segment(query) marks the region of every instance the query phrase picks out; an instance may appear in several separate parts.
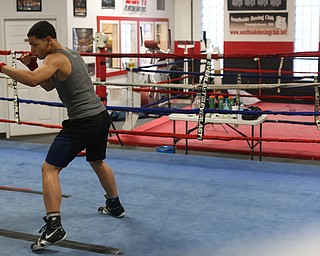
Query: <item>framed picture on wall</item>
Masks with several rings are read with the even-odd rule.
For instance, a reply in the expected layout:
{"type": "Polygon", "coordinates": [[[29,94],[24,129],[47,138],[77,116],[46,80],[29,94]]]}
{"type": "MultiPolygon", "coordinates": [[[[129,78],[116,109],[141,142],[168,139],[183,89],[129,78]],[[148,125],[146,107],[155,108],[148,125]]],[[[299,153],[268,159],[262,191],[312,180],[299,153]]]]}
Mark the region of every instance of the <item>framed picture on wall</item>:
{"type": "Polygon", "coordinates": [[[75,50],[80,53],[83,52],[93,52],[93,29],[91,28],[74,28],[72,29],[73,35],[73,50],[75,50]]]}
{"type": "Polygon", "coordinates": [[[85,64],[89,75],[92,76],[96,75],[95,74],[95,63],[87,63],[85,64]]]}
{"type": "Polygon", "coordinates": [[[87,0],[73,0],[74,14],[74,16],[80,16],[85,17],[87,14],[87,0]]]}
{"type": "Polygon", "coordinates": [[[115,9],[115,0],[102,0],[102,9],[115,9]]]}
{"type": "Polygon", "coordinates": [[[157,0],[157,10],[165,10],[165,0],[157,0]]]}
{"type": "Polygon", "coordinates": [[[289,0],[229,0],[227,1],[228,7],[228,11],[233,11],[237,10],[240,11],[261,10],[286,10],[287,8],[287,1],[289,0]]]}
{"type": "Polygon", "coordinates": [[[16,1],[17,5],[17,11],[21,12],[36,11],[42,11],[42,0],[18,0],[16,1]]]}

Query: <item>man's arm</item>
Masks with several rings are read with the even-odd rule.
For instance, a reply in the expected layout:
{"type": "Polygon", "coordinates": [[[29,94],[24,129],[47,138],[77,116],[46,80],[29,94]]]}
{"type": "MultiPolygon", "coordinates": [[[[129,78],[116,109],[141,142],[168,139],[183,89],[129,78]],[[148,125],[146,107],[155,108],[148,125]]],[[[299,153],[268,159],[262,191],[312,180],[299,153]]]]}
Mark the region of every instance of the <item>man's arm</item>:
{"type": "Polygon", "coordinates": [[[55,73],[58,69],[57,57],[53,54],[47,56],[44,61],[42,65],[33,71],[14,68],[8,65],[2,64],[1,67],[1,72],[2,72],[10,77],[15,80],[28,86],[33,87],[39,85],[47,91],[54,89],[54,87],[50,81],[50,79],[55,73]]]}

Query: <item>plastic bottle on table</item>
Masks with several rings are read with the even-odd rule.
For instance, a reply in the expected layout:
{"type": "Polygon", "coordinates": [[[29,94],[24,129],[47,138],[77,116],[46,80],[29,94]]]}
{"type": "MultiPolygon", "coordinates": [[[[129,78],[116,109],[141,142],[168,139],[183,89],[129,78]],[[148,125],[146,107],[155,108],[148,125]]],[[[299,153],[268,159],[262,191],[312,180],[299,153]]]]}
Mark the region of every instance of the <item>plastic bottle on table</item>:
{"type": "MultiPolygon", "coordinates": [[[[230,107],[228,98],[225,98],[225,101],[223,105],[223,110],[230,110],[229,107],[230,107]]],[[[224,114],[224,117],[228,117],[231,115],[229,114],[224,114]]]]}
{"type": "Polygon", "coordinates": [[[228,98],[229,110],[232,110],[232,108],[234,105],[234,100],[233,96],[229,96],[228,98]]]}
{"type": "MultiPolygon", "coordinates": [[[[211,109],[211,110],[216,108],[215,105],[216,101],[216,97],[214,95],[210,95],[209,100],[209,109],[211,109]]],[[[208,113],[207,116],[209,117],[213,117],[216,115],[213,113],[208,113]]]]}
{"type": "Polygon", "coordinates": [[[211,109],[215,109],[215,96],[211,95],[209,98],[209,108],[211,109]]]}
{"type": "Polygon", "coordinates": [[[224,98],[222,95],[219,95],[218,98],[218,110],[223,110],[224,98]]]}
{"type": "MultiPolygon", "coordinates": [[[[230,95],[228,98],[228,104],[229,110],[237,110],[237,106],[236,108],[234,101],[234,97],[230,95]]],[[[231,117],[235,119],[238,117],[237,114],[231,114],[231,117]]]]}
{"type": "MultiPolygon", "coordinates": [[[[239,111],[243,111],[244,109],[244,103],[242,102],[240,102],[239,111]]],[[[242,114],[239,114],[238,117],[238,119],[242,119],[242,114]]]]}

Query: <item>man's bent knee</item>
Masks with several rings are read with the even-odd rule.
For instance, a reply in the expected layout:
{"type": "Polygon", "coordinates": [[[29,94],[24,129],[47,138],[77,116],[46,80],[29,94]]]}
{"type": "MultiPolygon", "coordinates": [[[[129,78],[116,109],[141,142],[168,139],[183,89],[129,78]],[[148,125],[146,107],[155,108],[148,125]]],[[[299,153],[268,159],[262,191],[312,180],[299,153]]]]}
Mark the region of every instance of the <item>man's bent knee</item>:
{"type": "Polygon", "coordinates": [[[96,161],[92,161],[88,163],[91,165],[94,169],[94,167],[98,167],[102,165],[104,161],[102,160],[98,160],[96,161]]]}
{"type": "Polygon", "coordinates": [[[54,166],[50,164],[45,161],[42,165],[42,173],[46,173],[51,172],[49,173],[55,172],[59,173],[62,169],[61,167],[54,166]]]}

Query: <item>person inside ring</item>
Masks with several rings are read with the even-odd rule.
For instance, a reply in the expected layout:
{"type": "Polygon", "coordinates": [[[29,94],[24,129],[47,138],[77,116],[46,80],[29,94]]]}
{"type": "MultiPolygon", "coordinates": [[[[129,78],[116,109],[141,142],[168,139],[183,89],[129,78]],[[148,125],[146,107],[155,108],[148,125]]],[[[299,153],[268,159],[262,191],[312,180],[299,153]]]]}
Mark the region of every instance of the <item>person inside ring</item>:
{"type": "Polygon", "coordinates": [[[39,250],[66,239],[66,233],[61,223],[60,209],[62,196],[59,175],[60,171],[64,168],[82,151],[86,148],[86,160],[95,172],[105,192],[106,204],[98,208],[98,212],[102,214],[108,214],[115,217],[123,217],[126,213],[120,202],[113,170],[105,163],[108,131],[111,123],[111,119],[105,107],[96,93],[90,77],[87,72],[84,61],[78,52],[64,47],[58,42],[54,26],[46,21],[40,21],[33,25],[27,34],[29,43],[31,47],[31,52],[21,56],[20,61],[30,69],[28,70],[14,68],[0,61],[0,71],[17,81],[31,87],[41,86],[45,91],[57,90],[59,97],[67,109],[68,119],[62,122],[63,127],[52,143],[42,166],[42,188],[46,214],[44,218],[45,224],[41,230],[42,234],[36,242],[31,246],[32,250],[39,250]],[[37,63],[37,58],[44,61],[40,67],[37,63]]]}

